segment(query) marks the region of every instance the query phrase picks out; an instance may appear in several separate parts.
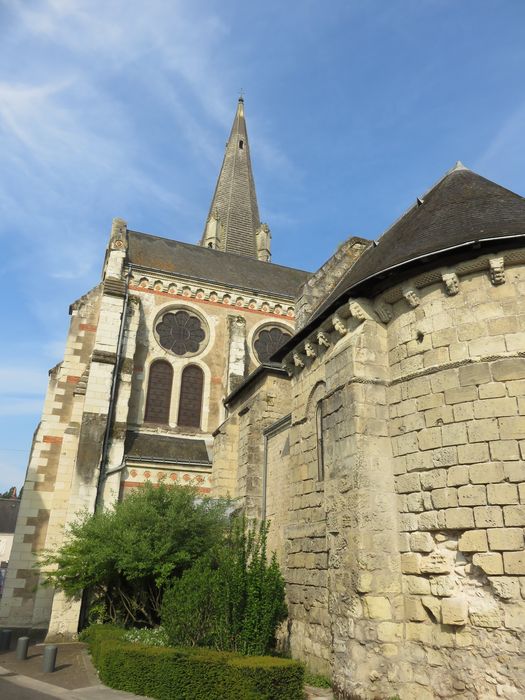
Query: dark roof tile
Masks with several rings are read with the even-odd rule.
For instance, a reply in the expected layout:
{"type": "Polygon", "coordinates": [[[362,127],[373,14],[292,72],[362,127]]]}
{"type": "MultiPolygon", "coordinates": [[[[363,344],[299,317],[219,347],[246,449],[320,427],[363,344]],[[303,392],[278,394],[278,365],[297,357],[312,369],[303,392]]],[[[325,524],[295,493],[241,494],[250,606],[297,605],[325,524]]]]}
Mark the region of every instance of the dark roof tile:
{"type": "Polygon", "coordinates": [[[143,267],[180,275],[204,282],[212,282],[270,295],[274,294],[294,298],[299,288],[309,276],[309,272],[261,261],[244,256],[225,252],[133,231],[128,231],[128,258],[131,263],[143,267]]]}

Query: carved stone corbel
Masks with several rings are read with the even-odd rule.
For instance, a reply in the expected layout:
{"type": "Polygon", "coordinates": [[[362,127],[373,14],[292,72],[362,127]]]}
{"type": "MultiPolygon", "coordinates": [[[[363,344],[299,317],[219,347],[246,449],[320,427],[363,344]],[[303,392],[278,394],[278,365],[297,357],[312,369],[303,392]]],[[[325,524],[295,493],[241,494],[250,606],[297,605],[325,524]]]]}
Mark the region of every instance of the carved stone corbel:
{"type": "Polygon", "coordinates": [[[338,314],[334,314],[332,318],[332,323],[335,330],[342,336],[346,334],[348,330],[346,324],[342,318],[338,314]]]}
{"type": "Polygon", "coordinates": [[[294,365],[299,368],[304,368],[305,364],[299,353],[300,352],[294,352],[292,356],[293,358],[294,365]]]}
{"type": "Polygon", "coordinates": [[[506,280],[505,276],[504,263],[504,259],[505,258],[501,257],[489,259],[490,277],[492,284],[496,286],[499,285],[504,284],[506,280]]]}
{"type": "Polygon", "coordinates": [[[317,353],[312,343],[313,342],[307,341],[305,344],[304,348],[306,356],[309,357],[313,358],[317,357],[317,353]]]}
{"type": "Polygon", "coordinates": [[[411,287],[407,287],[409,288],[404,288],[402,292],[405,299],[411,308],[416,308],[420,303],[420,299],[415,288],[411,287]]]}
{"type": "Polygon", "coordinates": [[[317,338],[317,342],[320,346],[329,347],[330,345],[330,340],[327,334],[323,331],[318,331],[316,336],[317,338]]]}
{"type": "Polygon", "coordinates": [[[374,308],[376,313],[380,320],[385,324],[392,320],[393,316],[392,305],[384,301],[376,301],[374,308]]]}
{"type": "Polygon", "coordinates": [[[366,312],[358,301],[354,299],[350,299],[348,302],[348,307],[353,318],[360,322],[364,322],[368,318],[366,312]]]}
{"type": "Polygon", "coordinates": [[[447,295],[452,296],[456,295],[459,291],[460,288],[459,279],[456,273],[452,272],[442,273],[442,278],[445,288],[447,295]]]}

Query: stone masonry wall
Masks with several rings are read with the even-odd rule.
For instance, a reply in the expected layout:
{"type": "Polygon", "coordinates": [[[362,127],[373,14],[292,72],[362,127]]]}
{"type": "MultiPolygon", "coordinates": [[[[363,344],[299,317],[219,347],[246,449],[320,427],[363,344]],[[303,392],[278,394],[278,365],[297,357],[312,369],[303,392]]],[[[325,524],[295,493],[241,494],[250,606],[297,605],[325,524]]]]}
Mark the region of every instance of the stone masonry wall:
{"type": "Polygon", "coordinates": [[[507,283],[494,286],[488,274],[476,273],[463,277],[457,294],[448,295],[436,284],[419,291],[419,305],[409,310],[405,301],[398,302],[388,331],[392,377],[389,396],[400,527],[400,547],[405,599],[405,637],[407,641],[407,675],[426,686],[425,697],[521,697],[525,695],[525,665],[521,638],[525,629],[525,558],[523,532],[525,524],[525,315],[525,271],[518,267],[507,270],[507,283]]]}

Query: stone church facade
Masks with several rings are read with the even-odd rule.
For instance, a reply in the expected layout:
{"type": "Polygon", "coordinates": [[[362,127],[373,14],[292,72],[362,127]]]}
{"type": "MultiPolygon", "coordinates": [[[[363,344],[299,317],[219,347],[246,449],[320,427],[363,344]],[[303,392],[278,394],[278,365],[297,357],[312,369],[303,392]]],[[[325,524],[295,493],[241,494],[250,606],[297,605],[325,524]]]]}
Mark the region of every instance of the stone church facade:
{"type": "Polygon", "coordinates": [[[70,307],[72,318],[64,360],[52,372],[42,420],[35,434],[0,619],[14,626],[48,628],[50,637],[76,633],[80,605],[36,586],[39,574],[32,566],[37,551],[59,545],[64,527],[80,508],[104,507],[147,480],[197,483],[204,492],[235,497],[251,517],[271,519],[270,546],[276,550],[286,580],[290,617],[280,642],[315,670],[332,674],[340,698],[387,698],[397,693],[405,700],[440,698],[525,698],[524,632],[525,628],[525,199],[457,164],[376,242],[351,237],[314,275],[270,263],[270,230],[259,221],[243,108],[240,100],[202,239],[198,247],[131,231],[121,219],[114,220],[101,283],[70,307]]]}

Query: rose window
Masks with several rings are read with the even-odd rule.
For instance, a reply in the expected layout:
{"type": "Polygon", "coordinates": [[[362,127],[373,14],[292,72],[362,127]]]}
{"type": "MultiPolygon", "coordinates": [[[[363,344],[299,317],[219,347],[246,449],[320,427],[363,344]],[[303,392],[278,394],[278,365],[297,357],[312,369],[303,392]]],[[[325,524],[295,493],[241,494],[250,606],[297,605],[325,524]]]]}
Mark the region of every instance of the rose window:
{"type": "Polygon", "coordinates": [[[202,326],[201,319],[197,316],[184,310],[166,313],[156,327],[159,342],[161,346],[179,356],[195,354],[201,349],[202,344],[206,337],[206,334],[202,326]]]}
{"type": "Polygon", "coordinates": [[[272,328],[266,328],[260,331],[254,343],[254,348],[260,362],[267,362],[273,354],[275,352],[291,337],[291,333],[288,332],[279,327],[274,327],[272,328]]]}

